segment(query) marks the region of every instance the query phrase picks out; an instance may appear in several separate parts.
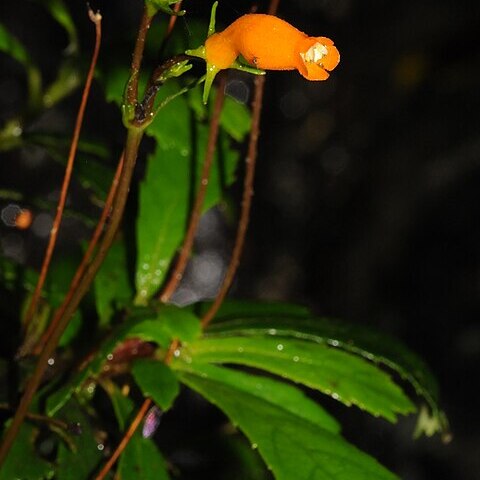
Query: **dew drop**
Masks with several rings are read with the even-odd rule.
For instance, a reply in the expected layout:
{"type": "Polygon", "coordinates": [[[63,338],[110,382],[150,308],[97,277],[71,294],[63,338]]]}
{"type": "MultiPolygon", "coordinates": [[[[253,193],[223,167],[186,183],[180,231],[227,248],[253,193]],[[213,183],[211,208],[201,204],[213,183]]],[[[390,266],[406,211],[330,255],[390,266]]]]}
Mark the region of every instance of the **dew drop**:
{"type": "Polygon", "coordinates": [[[114,357],[112,353],[109,353],[107,356],[107,360],[111,361],[111,359],[112,361],[114,357]]]}
{"type": "Polygon", "coordinates": [[[251,445],[251,448],[255,450],[256,449],[258,448],[258,444],[254,443],[251,445]]]}
{"type": "Polygon", "coordinates": [[[97,446],[97,448],[99,451],[103,451],[105,447],[104,444],[99,443],[97,446]]]}
{"type": "Polygon", "coordinates": [[[176,349],[173,354],[176,358],[180,357],[180,349],[176,349]]]}
{"type": "Polygon", "coordinates": [[[277,346],[277,350],[280,351],[282,351],[284,348],[283,344],[278,344],[277,346]]]}
{"type": "Polygon", "coordinates": [[[55,359],[53,358],[49,358],[47,361],[47,362],[49,366],[53,366],[55,363],[55,359]]]}
{"type": "Polygon", "coordinates": [[[268,334],[272,335],[276,335],[277,334],[277,330],[272,328],[273,329],[269,329],[268,332],[268,334]]]}
{"type": "Polygon", "coordinates": [[[332,346],[337,347],[339,346],[339,341],[335,340],[333,340],[330,342],[332,346]]]}
{"type": "Polygon", "coordinates": [[[293,359],[294,362],[298,362],[300,360],[298,356],[294,356],[293,359]]]}
{"type": "Polygon", "coordinates": [[[331,395],[333,399],[338,400],[340,399],[340,396],[336,393],[332,393],[331,395]]]}
{"type": "Polygon", "coordinates": [[[240,353],[243,353],[244,351],[243,347],[238,347],[237,351],[240,353]]]}

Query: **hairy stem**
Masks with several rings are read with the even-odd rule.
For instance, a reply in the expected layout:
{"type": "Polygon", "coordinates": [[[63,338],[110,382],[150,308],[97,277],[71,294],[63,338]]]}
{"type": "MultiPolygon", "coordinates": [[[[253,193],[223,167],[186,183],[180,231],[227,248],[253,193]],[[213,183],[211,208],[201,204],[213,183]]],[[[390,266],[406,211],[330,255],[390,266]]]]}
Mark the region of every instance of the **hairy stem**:
{"type": "Polygon", "coordinates": [[[141,21],[134,50],[132,59],[130,79],[127,87],[126,98],[128,105],[136,105],[138,101],[138,90],[139,76],[147,34],[152,22],[153,18],[149,13],[146,5],[144,11],[141,21]]]}

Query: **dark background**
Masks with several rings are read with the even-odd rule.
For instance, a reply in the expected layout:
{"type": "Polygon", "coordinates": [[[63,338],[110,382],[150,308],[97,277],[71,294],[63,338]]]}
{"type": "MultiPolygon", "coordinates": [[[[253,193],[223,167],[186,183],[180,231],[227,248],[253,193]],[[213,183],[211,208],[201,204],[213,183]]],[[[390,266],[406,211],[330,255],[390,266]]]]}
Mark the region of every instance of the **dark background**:
{"type": "MultiPolygon", "coordinates": [[[[311,35],[332,37],[341,52],[341,63],[327,82],[309,83],[295,72],[272,72],[268,74],[253,212],[244,260],[233,292],[234,296],[305,303],[321,314],[372,326],[397,336],[426,360],[439,380],[443,404],[451,423],[453,441],[446,447],[437,439],[412,441],[413,420],[403,420],[395,427],[351,409],[335,407],[345,426],[345,436],[409,480],[451,479],[470,480],[480,479],[480,418],[475,394],[480,356],[480,135],[479,56],[480,9],[475,1],[285,0],[280,3],[279,15],[311,35]]],[[[47,78],[52,77],[65,40],[61,30],[30,1],[3,2],[0,8],[1,19],[28,45],[47,78]]],[[[105,36],[101,62],[111,55],[122,55],[128,63],[141,1],[91,2],[103,12],[105,36]]],[[[58,186],[62,171],[45,167],[48,174],[38,184],[39,167],[45,159],[23,152],[19,162],[18,153],[0,154],[0,185],[28,189],[47,195],[58,186]]],[[[0,56],[0,121],[4,121],[25,100],[20,68],[0,56]]],[[[100,127],[115,152],[120,151],[123,133],[115,110],[93,101],[87,116],[87,135],[100,127]]],[[[212,229],[202,248],[225,255],[223,238],[230,239],[234,231],[226,224],[204,221],[203,229],[212,229]]],[[[78,94],[40,122],[68,132],[78,94]]],[[[85,17],[83,1],[70,3],[80,29],[84,52],[91,46],[91,25],[85,17]]],[[[36,265],[43,247],[34,236],[22,238],[20,261],[36,265]]],[[[245,1],[222,2],[218,12],[218,24],[226,24],[246,11],[245,1]]],[[[210,2],[185,1],[191,19],[208,16],[210,2]]],[[[64,248],[79,235],[78,225],[69,222],[61,240],[64,248]]],[[[189,32],[189,17],[180,20],[177,27],[189,32]]],[[[232,74],[231,82],[245,82],[244,77],[232,74]]],[[[265,11],[267,2],[260,2],[258,11],[265,11]]]]}

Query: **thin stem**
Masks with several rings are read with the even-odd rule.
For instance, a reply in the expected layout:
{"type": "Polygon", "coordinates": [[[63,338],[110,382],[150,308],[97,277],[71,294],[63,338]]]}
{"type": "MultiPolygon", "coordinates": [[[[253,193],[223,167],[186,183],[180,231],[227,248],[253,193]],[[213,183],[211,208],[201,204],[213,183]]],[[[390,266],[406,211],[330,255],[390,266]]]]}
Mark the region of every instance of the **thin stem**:
{"type": "Polygon", "coordinates": [[[120,443],[115,451],[105,464],[98,475],[95,478],[95,480],[103,480],[109,472],[119,457],[126,447],[140,424],[147,412],[152,402],[151,398],[146,398],[137,413],[135,417],[131,423],[128,429],[125,433],[120,443]]]}
{"type": "Polygon", "coordinates": [[[61,223],[76,154],[85,111],[93,79],[101,42],[101,22],[102,16],[98,13],[95,14],[89,7],[88,14],[90,19],[95,25],[95,45],[80,104],[76,120],[71,144],[56,214],[50,233],[49,241],[37,283],[25,317],[25,330],[28,331],[28,327],[36,311],[41,292],[46,279],[58,235],[59,228],[61,223]]]}
{"type": "Polygon", "coordinates": [[[271,0],[270,3],[269,7],[268,12],[270,15],[275,15],[278,9],[278,8],[280,1],[281,0],[271,0]]]}
{"type": "Polygon", "coordinates": [[[193,246],[195,236],[200,220],[203,205],[207,189],[217,141],[220,121],[220,116],[223,106],[225,95],[225,77],[222,75],[220,84],[217,91],[209,132],[204,162],[203,164],[200,183],[191,214],[184,242],[174,268],[167,283],[160,296],[160,301],[164,303],[168,302],[182,278],[193,246]]]}
{"type": "MultiPolygon", "coordinates": [[[[112,468],[127,446],[141,422],[145,416],[152,402],[151,398],[145,398],[142,404],[127,430],[124,434],[121,441],[117,446],[114,452],[103,467],[100,472],[95,478],[95,480],[103,480],[112,468]]],[[[164,362],[167,366],[171,362],[174,352],[179,346],[179,340],[173,340],[170,345],[166,356],[165,356],[164,362]]]]}
{"type": "Polygon", "coordinates": [[[255,90],[252,108],[252,123],[246,160],[246,169],[244,181],[242,202],[241,207],[241,212],[234,245],[230,262],[221,287],[212,305],[202,319],[201,326],[205,329],[214,317],[221,305],[232,283],[238,267],[243,249],[246,234],[248,227],[251,204],[254,191],[253,186],[255,171],[255,166],[257,155],[257,148],[260,129],[260,122],[265,79],[262,75],[255,77],[255,90]]]}
{"type": "Polygon", "coordinates": [[[139,74],[142,61],[146,38],[149,28],[154,17],[149,14],[147,5],[145,6],[139,29],[137,38],[133,54],[131,66],[131,74],[127,89],[127,96],[126,100],[129,105],[136,105],[138,101],[138,92],[139,74]]]}
{"type": "MultiPolygon", "coordinates": [[[[240,260],[248,227],[252,198],[254,193],[253,186],[257,153],[258,140],[260,132],[260,123],[265,82],[265,76],[256,76],[254,98],[252,104],[252,124],[246,161],[246,169],[244,182],[241,212],[231,259],[221,287],[212,305],[202,319],[201,324],[204,330],[212,320],[218,311],[226,296],[235,276],[240,260]]],[[[271,0],[269,6],[268,13],[272,15],[276,14],[280,0],[271,0]]]]}
{"type": "MultiPolygon", "coordinates": [[[[175,25],[177,21],[178,15],[171,15],[170,18],[168,26],[164,36],[163,39],[160,49],[160,53],[161,55],[164,51],[166,46],[173,32],[175,25]]],[[[180,10],[182,5],[182,0],[181,0],[175,4],[173,9],[177,14],[180,10]]]]}
{"type": "MultiPolygon", "coordinates": [[[[0,447],[0,465],[3,463],[16,437],[30,405],[34,395],[38,388],[51,356],[56,348],[57,344],[71,317],[89,288],[107,253],[114,239],[122,218],[135,165],[140,142],[143,136],[143,130],[132,128],[128,132],[125,149],[124,165],[114,204],[112,210],[110,223],[104,235],[96,256],[87,268],[85,273],[57,325],[56,329],[52,331],[39,357],[33,373],[27,385],[16,412],[9,427],[5,432],[3,441],[0,447]]],[[[137,97],[133,98],[132,93],[138,93],[138,73],[141,63],[145,41],[145,37],[152,19],[145,10],[134,51],[132,63],[132,70],[136,73],[136,88],[128,92],[130,100],[136,103],[137,97]]],[[[133,85],[131,81],[129,88],[133,85]]]]}
{"type": "MultiPolygon", "coordinates": [[[[65,431],[69,430],[69,425],[65,422],[51,417],[34,413],[28,412],[26,418],[35,422],[42,423],[52,426],[65,431]]],[[[5,403],[0,403],[0,410],[14,410],[12,407],[5,403]]]]}
{"type": "MultiPolygon", "coordinates": [[[[80,264],[70,285],[69,290],[62,304],[57,310],[47,330],[34,348],[33,353],[37,356],[43,348],[46,342],[56,328],[75,292],[90,261],[111,211],[112,206],[117,190],[124,163],[124,152],[122,152],[110,189],[107,196],[101,216],[98,222],[91,239],[80,264]]],[[[19,353],[20,357],[29,353],[28,345],[25,345],[19,353]]]]}
{"type": "Polygon", "coordinates": [[[143,133],[139,130],[129,130],[126,143],[124,165],[115,202],[112,209],[111,220],[100,245],[96,256],[88,267],[63,314],[57,324],[56,329],[52,331],[39,357],[33,373],[27,385],[12,422],[6,432],[0,450],[0,466],[8,453],[18,433],[20,427],[27,413],[33,397],[39,386],[50,359],[56,349],[58,342],[68,323],[83,297],[87,292],[107,253],[114,239],[122,218],[128,194],[130,184],[136,160],[138,149],[143,133]]]}

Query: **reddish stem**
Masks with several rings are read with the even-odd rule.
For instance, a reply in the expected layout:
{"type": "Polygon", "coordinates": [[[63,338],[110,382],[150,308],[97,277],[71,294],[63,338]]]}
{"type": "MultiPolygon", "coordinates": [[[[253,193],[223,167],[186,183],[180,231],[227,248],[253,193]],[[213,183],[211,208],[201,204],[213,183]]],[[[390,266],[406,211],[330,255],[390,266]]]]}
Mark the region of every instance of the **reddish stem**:
{"type": "Polygon", "coordinates": [[[197,230],[208,185],[209,178],[217,142],[220,120],[220,116],[224,101],[225,77],[222,75],[216,96],[209,132],[206,151],[202,171],[200,183],[191,214],[187,231],[181,250],[174,268],[167,283],[160,296],[160,301],[164,303],[168,302],[182,278],[193,246],[195,235],[197,230]]]}
{"type": "MultiPolygon", "coordinates": [[[[35,392],[40,384],[42,376],[47,366],[47,361],[55,347],[55,339],[51,338],[49,343],[50,344],[50,351],[46,347],[38,360],[34,373],[28,383],[17,410],[9,427],[6,431],[0,449],[0,465],[3,463],[17,435],[23,421],[28,412],[28,408],[35,392]]],[[[93,77],[94,69],[98,56],[99,49],[101,41],[101,15],[89,9],[88,12],[90,19],[95,23],[96,39],[94,51],[91,64],[87,78],[81,105],[77,117],[76,126],[72,143],[71,153],[69,157],[69,163],[72,164],[74,159],[82,120],[88,95],[93,77]]],[[[44,281],[46,274],[46,269],[42,269],[42,274],[36,289],[37,295],[34,294],[32,301],[36,298],[33,308],[31,303],[29,311],[31,316],[33,314],[38,296],[44,281]]],[[[58,213],[60,210],[60,204],[57,213],[58,221],[52,231],[51,239],[57,232],[61,217],[58,213]]],[[[54,243],[50,242],[51,246],[50,251],[50,257],[53,250],[54,243]]],[[[44,262],[48,269],[49,258],[48,262],[44,262]]],[[[71,171],[71,166],[66,168],[71,171]]],[[[47,251],[46,259],[49,256],[47,251]]],[[[66,188],[64,192],[66,196],[66,188]]],[[[61,209],[63,213],[63,205],[61,209]]]]}
{"type": "Polygon", "coordinates": [[[143,55],[145,45],[146,37],[150,28],[153,17],[149,15],[147,6],[145,6],[143,15],[141,21],[136,42],[134,49],[131,66],[131,70],[130,79],[127,88],[126,100],[128,105],[136,105],[138,101],[138,90],[139,76],[143,55]]]}
{"type": "MultiPolygon", "coordinates": [[[[53,318],[46,331],[33,350],[33,354],[38,355],[54,331],[57,327],[58,323],[64,314],[89,264],[94,251],[97,245],[111,210],[116,193],[123,167],[124,159],[124,152],[122,152],[110,189],[107,196],[101,216],[90,241],[81,263],[78,268],[71,282],[67,295],[62,304],[57,310],[53,318]]],[[[29,353],[27,344],[20,352],[21,356],[29,353]]]]}
{"type": "Polygon", "coordinates": [[[63,214],[72,173],[85,111],[90,92],[101,43],[101,15],[98,13],[95,14],[89,7],[88,14],[90,18],[95,25],[95,30],[96,36],[94,49],[83,92],[75,124],[66,167],[55,218],[50,232],[50,236],[40,273],[30,304],[25,317],[25,330],[28,331],[28,327],[34,316],[45,280],[48,272],[56,242],[63,214]]]}
{"type": "MultiPolygon", "coordinates": [[[[212,320],[218,311],[226,296],[235,276],[240,260],[248,227],[252,199],[254,191],[253,186],[257,153],[257,148],[260,131],[260,123],[265,81],[265,76],[257,76],[255,79],[255,87],[254,98],[252,104],[252,124],[246,161],[246,168],[243,192],[241,213],[231,259],[221,287],[212,305],[202,319],[202,326],[204,330],[212,320]]],[[[268,11],[269,14],[275,15],[279,4],[279,0],[271,0],[268,11]]]]}
{"type": "Polygon", "coordinates": [[[95,478],[95,480],[103,480],[109,472],[117,460],[128,444],[142,420],[146,414],[152,402],[153,401],[147,397],[144,401],[130,425],[128,429],[125,433],[120,443],[115,451],[105,464],[98,475],[95,478]]]}
{"type": "Polygon", "coordinates": [[[260,129],[260,123],[262,103],[265,79],[262,75],[255,78],[255,89],[254,98],[252,106],[252,124],[246,161],[246,170],[245,174],[241,207],[241,212],[236,235],[235,242],[230,262],[221,287],[212,305],[202,319],[202,327],[205,329],[214,317],[221,305],[234,279],[240,260],[248,227],[252,198],[254,193],[253,186],[255,171],[255,166],[257,155],[257,147],[260,129]]]}

